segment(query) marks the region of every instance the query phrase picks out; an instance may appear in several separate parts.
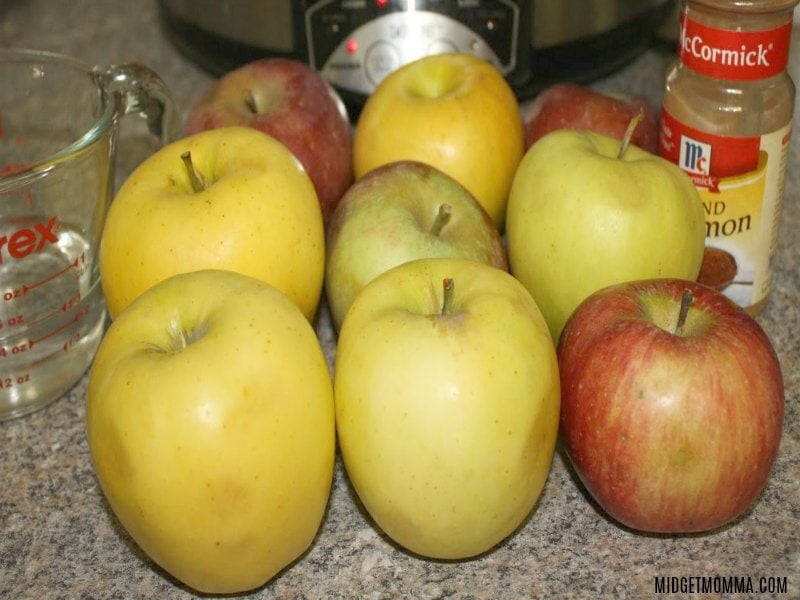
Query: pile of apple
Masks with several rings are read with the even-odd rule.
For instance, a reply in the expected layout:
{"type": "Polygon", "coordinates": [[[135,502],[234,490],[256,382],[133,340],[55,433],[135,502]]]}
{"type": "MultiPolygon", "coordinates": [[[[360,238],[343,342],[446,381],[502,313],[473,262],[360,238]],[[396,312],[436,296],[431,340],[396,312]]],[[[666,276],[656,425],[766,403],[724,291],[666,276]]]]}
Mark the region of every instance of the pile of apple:
{"type": "Polygon", "coordinates": [[[742,516],[764,487],[777,452],[783,417],[782,379],[775,351],[755,320],[719,293],[696,282],[704,250],[704,211],[689,177],[653,153],[658,124],[654,109],[639,97],[608,97],[574,85],[547,89],[524,113],[504,78],[486,62],[467,55],[445,54],[421,59],[394,72],[376,88],[351,130],[341,99],[323,78],[299,61],[260,60],[221,77],[190,111],[186,136],[159,150],[130,175],[110,207],[100,252],[101,278],[112,322],[91,369],[87,403],[87,434],[98,481],[120,521],[148,556],[179,580],[203,592],[242,592],[262,585],[308,550],[321,524],[331,487],[337,444],[348,476],[375,524],[391,539],[422,558],[461,559],[489,551],[519,528],[536,504],[549,473],[559,433],[581,482],[612,518],[633,529],[658,532],[707,531],[742,516]],[[314,326],[323,294],[337,339],[332,375],[314,326]]]}

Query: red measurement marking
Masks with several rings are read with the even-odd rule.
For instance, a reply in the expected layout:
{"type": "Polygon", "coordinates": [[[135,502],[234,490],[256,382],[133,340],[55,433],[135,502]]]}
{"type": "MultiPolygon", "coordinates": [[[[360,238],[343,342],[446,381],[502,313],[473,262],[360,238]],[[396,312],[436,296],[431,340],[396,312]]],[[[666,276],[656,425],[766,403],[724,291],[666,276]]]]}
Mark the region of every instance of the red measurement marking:
{"type": "MultiPolygon", "coordinates": [[[[11,163],[0,167],[0,177],[10,176],[24,171],[29,169],[31,165],[24,163],[11,163]]],[[[4,132],[2,116],[2,112],[0,112],[0,138],[4,137],[4,132]]],[[[17,145],[25,145],[24,140],[17,140],[17,145]]]]}
{"type": "Polygon", "coordinates": [[[60,333],[79,321],[88,314],[89,307],[86,308],[76,313],[72,319],[38,339],[34,340],[30,340],[28,347],[33,348],[35,344],[37,344],[60,333]]]}
{"type": "Polygon", "coordinates": [[[79,258],[76,258],[75,261],[63,269],[58,271],[46,278],[32,284],[31,285],[23,284],[22,288],[23,294],[27,294],[31,290],[32,290],[53,280],[69,271],[71,269],[77,269],[79,264],[79,258]]]}
{"type": "Polygon", "coordinates": [[[12,163],[3,166],[0,170],[0,176],[4,177],[14,175],[29,169],[29,165],[22,163],[12,163]]]}
{"type": "Polygon", "coordinates": [[[59,307],[54,310],[50,313],[34,321],[28,323],[29,328],[35,326],[52,318],[60,313],[63,313],[75,307],[81,298],[81,294],[79,292],[76,296],[65,302],[59,307]]]}
{"type": "Polygon", "coordinates": [[[63,344],[62,348],[64,352],[67,352],[76,344],[83,338],[81,332],[77,333],[63,344]]]}
{"type": "Polygon", "coordinates": [[[30,373],[25,373],[15,377],[7,377],[0,379],[0,389],[3,389],[13,387],[15,384],[20,385],[27,383],[31,381],[30,373]]]}

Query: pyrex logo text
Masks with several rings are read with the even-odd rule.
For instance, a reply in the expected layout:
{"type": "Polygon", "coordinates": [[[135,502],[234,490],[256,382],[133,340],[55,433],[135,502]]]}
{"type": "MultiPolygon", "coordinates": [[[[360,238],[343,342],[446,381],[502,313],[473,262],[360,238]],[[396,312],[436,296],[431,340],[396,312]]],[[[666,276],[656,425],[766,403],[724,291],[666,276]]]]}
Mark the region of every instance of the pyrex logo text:
{"type": "Polygon", "coordinates": [[[768,52],[772,49],[772,45],[766,46],[760,42],[754,49],[743,45],[738,49],[717,48],[710,45],[699,35],[692,36],[684,34],[681,40],[683,51],[700,60],[710,63],[728,66],[755,67],[770,67],[768,52]]]}
{"type": "Polygon", "coordinates": [[[47,243],[53,244],[59,241],[54,230],[56,225],[56,217],[52,216],[46,223],[38,223],[30,227],[22,228],[10,234],[0,237],[0,264],[3,264],[8,257],[18,260],[24,258],[33,253],[41,251],[47,243]]]}
{"type": "Polygon", "coordinates": [[[695,174],[708,175],[710,171],[711,155],[711,146],[688,137],[682,134],[680,143],[679,164],[683,170],[695,174]]]}

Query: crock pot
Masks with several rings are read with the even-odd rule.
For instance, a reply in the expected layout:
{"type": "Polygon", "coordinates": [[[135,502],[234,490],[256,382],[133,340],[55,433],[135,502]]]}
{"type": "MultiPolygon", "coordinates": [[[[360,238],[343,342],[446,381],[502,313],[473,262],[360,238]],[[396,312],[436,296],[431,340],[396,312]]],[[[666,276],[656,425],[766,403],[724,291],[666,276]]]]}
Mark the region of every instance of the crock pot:
{"type": "Polygon", "coordinates": [[[259,57],[280,56],[301,59],[323,74],[340,92],[348,105],[358,107],[387,73],[423,55],[448,51],[469,52],[489,60],[502,71],[521,100],[530,97],[545,86],[558,81],[585,82],[618,69],[644,51],[674,4],[674,0],[566,0],[556,1],[472,0],[159,0],[164,30],[175,46],[206,70],[218,75],[259,57]]]}

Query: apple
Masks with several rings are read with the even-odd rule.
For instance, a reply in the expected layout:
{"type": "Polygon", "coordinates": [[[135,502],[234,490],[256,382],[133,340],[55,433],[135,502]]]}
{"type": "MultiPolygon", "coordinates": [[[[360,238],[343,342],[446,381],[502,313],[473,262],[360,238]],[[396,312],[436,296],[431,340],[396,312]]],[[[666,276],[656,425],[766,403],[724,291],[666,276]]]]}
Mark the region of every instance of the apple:
{"type": "Polygon", "coordinates": [[[414,161],[399,161],[378,167],[354,183],[343,198],[333,217],[328,233],[327,244],[325,286],[327,300],[334,326],[339,328],[352,301],[363,287],[378,275],[392,267],[416,258],[433,257],[457,257],[474,259],[504,270],[508,269],[506,252],[498,230],[483,208],[465,188],[449,176],[431,165],[414,161]]]}
{"type": "Polygon", "coordinates": [[[423,557],[458,560],[487,552],[512,534],[532,511],[547,479],[556,443],[559,409],[559,378],[554,345],[537,306],[523,286],[507,272],[473,260],[453,258],[427,258],[403,263],[378,276],[361,291],[345,317],[338,342],[334,373],[334,395],[339,446],[348,477],[363,504],[380,529],[401,546],[423,557]]]}
{"type": "Polygon", "coordinates": [[[99,257],[101,280],[110,315],[114,317],[146,289],[174,274],[207,268],[228,269],[258,278],[278,288],[297,304],[309,319],[313,318],[322,292],[325,256],[325,232],[315,189],[302,165],[284,145],[268,135],[253,128],[232,126],[210,130],[185,137],[163,147],[136,167],[122,185],[111,205],[104,228],[99,257]]]}
{"type": "Polygon", "coordinates": [[[191,106],[186,119],[186,131],[191,134],[213,128],[236,125],[253,127],[274,137],[288,147],[305,167],[316,189],[324,219],[326,223],[336,205],[353,180],[352,133],[347,110],[339,94],[320,74],[300,60],[272,57],[252,61],[227,73],[215,81],[205,93],[191,106]]]}
{"type": "Polygon", "coordinates": [[[86,413],[87,439],[97,479],[111,508],[138,546],[156,563],[180,581],[204,593],[239,593],[261,586],[309,548],[322,521],[332,483],[335,451],[335,421],[331,375],[316,334],[302,312],[282,293],[263,281],[230,271],[205,270],[176,275],[152,287],[116,317],[103,339],[89,374],[86,413]]]}
{"type": "Polygon", "coordinates": [[[525,126],[525,143],[527,149],[537,140],[552,131],[565,128],[595,131],[621,140],[631,120],[639,111],[643,111],[645,117],[632,136],[631,143],[654,154],[658,154],[659,126],[659,114],[655,105],[647,98],[639,94],[602,92],[573,83],[558,83],[545,88],[523,111],[523,119],[525,126]]]}
{"type": "Polygon", "coordinates": [[[577,308],[565,326],[558,347],[562,394],[561,425],[565,449],[583,485],[611,517],[630,528],[650,532],[675,533],[700,532],[718,528],[742,516],[764,488],[779,447],[783,417],[784,395],[780,364],[771,343],[756,321],[720,292],[692,281],[661,279],[618,284],[594,293],[577,308]]]}
{"type": "Polygon", "coordinates": [[[403,65],[381,80],[367,100],[358,119],[354,135],[354,175],[359,178],[380,165],[401,160],[417,160],[437,167],[466,187],[490,215],[498,229],[502,228],[511,180],[524,152],[524,131],[519,104],[510,86],[499,71],[488,62],[470,54],[447,53],[428,56],[403,65]]]}
{"type": "Polygon", "coordinates": [[[510,270],[530,291],[543,313],[555,341],[568,317],[581,301],[593,292],[609,285],[631,280],[664,277],[695,279],[700,269],[705,245],[705,217],[701,200],[690,178],[674,164],[628,143],[639,117],[634,119],[623,141],[595,132],[563,129],[552,132],[539,140],[528,150],[515,175],[509,199],[506,231],[510,270]]]}

